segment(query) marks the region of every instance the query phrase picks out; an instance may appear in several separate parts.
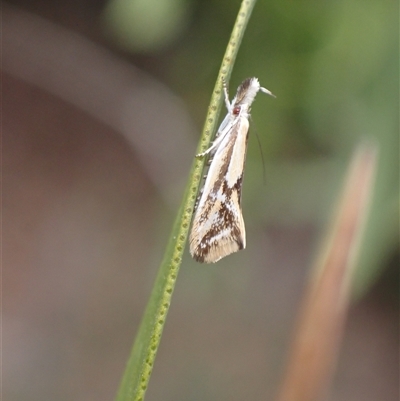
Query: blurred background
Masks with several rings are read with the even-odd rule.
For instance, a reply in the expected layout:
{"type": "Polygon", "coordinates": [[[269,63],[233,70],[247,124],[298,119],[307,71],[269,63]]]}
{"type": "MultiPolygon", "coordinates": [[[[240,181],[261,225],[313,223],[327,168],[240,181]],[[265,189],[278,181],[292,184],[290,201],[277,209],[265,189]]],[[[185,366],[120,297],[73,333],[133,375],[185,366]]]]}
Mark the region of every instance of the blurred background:
{"type": "MultiPolygon", "coordinates": [[[[4,400],[113,400],[178,209],[217,74],[239,6],[239,1],[147,0],[76,1],[20,0],[2,2],[3,301],[2,320],[3,346],[2,371],[4,400]]],[[[254,9],[230,82],[231,98],[242,80],[255,75],[278,99],[259,94],[253,106],[251,132],[243,192],[243,209],[247,232],[247,249],[210,266],[194,263],[186,251],[146,400],[215,400],[272,399],[283,371],[299,301],[313,260],[336,201],[352,151],[363,138],[377,141],[380,155],[376,186],[354,288],[354,297],[332,391],[331,400],[396,401],[399,397],[399,267],[398,263],[399,183],[399,68],[398,2],[389,0],[341,0],[332,2],[260,0],[254,9]]]]}

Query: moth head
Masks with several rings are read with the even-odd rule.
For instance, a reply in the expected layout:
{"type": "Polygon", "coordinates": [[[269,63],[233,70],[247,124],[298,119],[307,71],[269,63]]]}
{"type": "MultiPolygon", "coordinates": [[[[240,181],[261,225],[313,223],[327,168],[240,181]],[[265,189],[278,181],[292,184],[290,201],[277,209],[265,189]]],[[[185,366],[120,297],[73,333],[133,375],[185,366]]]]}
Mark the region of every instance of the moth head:
{"type": "Polygon", "coordinates": [[[236,95],[233,102],[233,115],[239,115],[242,110],[248,111],[255,98],[255,97],[259,90],[271,96],[276,97],[270,91],[265,88],[261,87],[259,82],[257,78],[253,77],[253,78],[246,78],[238,88],[236,95]]]}

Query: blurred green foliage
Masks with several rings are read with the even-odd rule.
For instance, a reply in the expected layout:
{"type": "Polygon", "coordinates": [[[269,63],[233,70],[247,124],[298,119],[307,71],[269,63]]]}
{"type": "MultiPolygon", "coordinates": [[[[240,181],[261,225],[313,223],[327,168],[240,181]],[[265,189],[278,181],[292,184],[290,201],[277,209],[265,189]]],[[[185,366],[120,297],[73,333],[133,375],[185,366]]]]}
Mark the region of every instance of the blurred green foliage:
{"type": "Polygon", "coordinates": [[[107,5],[104,14],[104,22],[108,32],[113,39],[118,43],[118,46],[129,52],[147,52],[154,51],[169,44],[175,40],[183,30],[187,20],[186,16],[188,11],[187,4],[184,0],[111,0],[107,5]]]}

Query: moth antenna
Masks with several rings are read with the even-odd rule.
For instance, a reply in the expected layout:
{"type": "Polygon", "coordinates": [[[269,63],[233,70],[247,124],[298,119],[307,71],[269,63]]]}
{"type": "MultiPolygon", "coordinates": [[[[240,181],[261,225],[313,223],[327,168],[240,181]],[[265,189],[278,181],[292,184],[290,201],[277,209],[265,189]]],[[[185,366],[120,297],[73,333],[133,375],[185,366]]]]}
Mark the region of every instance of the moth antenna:
{"type": "Polygon", "coordinates": [[[259,135],[258,134],[257,130],[255,130],[257,140],[259,148],[261,155],[262,162],[263,168],[263,181],[264,187],[266,184],[266,172],[265,161],[263,152],[259,135]]]}

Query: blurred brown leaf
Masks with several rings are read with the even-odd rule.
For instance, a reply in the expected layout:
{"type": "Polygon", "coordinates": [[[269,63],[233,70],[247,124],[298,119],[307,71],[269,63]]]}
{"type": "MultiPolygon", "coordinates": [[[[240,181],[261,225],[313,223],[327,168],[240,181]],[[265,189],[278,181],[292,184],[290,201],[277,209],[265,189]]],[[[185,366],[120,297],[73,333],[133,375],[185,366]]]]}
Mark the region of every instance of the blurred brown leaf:
{"type": "Polygon", "coordinates": [[[372,191],[377,161],[377,147],[372,145],[360,145],[354,155],[348,171],[343,193],[340,200],[338,210],[334,219],[325,244],[323,244],[321,257],[317,260],[301,310],[286,374],[277,401],[314,401],[321,400],[328,390],[335,366],[349,304],[351,285],[351,279],[368,210],[368,206],[372,191]]]}

